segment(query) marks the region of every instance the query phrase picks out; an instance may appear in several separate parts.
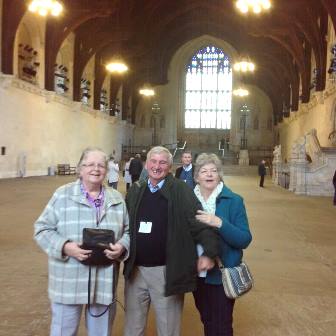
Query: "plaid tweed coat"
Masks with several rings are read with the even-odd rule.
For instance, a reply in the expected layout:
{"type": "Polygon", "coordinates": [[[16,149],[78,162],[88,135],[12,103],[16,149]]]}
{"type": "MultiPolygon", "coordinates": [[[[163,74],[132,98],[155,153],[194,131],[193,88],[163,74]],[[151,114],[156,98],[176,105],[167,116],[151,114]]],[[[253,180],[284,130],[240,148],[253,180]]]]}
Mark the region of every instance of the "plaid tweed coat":
{"type": "MultiPolygon", "coordinates": [[[[112,188],[105,189],[105,199],[100,220],[97,227],[96,220],[96,211],[89,204],[80,189],[80,180],[67,184],[57,189],[40,216],[35,223],[35,239],[37,243],[48,255],[49,273],[49,297],[52,302],[67,304],[86,304],[88,300],[88,281],[89,267],[82,264],[74,258],[62,256],[62,248],[65,242],[69,240],[81,243],[83,228],[93,228],[112,229],[115,233],[116,240],[124,246],[126,250],[123,260],[127,259],[129,254],[129,221],[125,203],[120,193],[112,188]]],[[[119,270],[119,263],[106,267],[92,267],[91,290],[91,303],[95,303],[107,305],[111,304],[114,298],[114,289],[116,288],[119,270]]]]}

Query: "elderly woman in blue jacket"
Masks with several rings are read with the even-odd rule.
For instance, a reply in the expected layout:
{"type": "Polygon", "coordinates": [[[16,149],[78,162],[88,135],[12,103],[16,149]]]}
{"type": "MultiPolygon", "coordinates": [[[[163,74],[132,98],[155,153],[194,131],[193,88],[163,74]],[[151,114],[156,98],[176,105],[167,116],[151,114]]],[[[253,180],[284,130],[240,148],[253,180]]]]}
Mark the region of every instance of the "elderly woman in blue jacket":
{"type": "MultiPolygon", "coordinates": [[[[194,191],[203,207],[203,211],[198,211],[196,218],[200,221],[206,224],[217,228],[220,235],[221,252],[220,259],[225,267],[232,267],[240,264],[243,256],[243,249],[247,248],[251,241],[252,237],[249,229],[247,216],[243,200],[240,196],[232,192],[229,188],[224,185],[223,180],[222,163],[216,155],[204,153],[198,156],[195,167],[194,177],[197,184],[194,191]]],[[[196,306],[200,314],[204,329],[204,336],[233,335],[233,329],[232,325],[233,317],[233,309],[235,301],[226,297],[221,280],[221,273],[218,267],[214,267],[212,270],[205,272],[202,267],[202,260],[200,257],[198,267],[199,273],[197,290],[193,293],[196,306]]],[[[197,246],[199,255],[202,255],[202,246],[197,246]]]]}

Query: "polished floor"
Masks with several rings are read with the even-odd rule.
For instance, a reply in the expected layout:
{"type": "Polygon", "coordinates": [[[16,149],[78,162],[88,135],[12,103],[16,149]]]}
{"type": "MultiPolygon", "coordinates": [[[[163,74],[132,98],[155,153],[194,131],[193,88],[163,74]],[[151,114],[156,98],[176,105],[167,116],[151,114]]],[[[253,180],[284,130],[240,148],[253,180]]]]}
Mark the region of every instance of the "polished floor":
{"type": "MultiPolygon", "coordinates": [[[[228,186],[244,197],[254,239],[244,255],[253,272],[255,280],[255,288],[247,295],[236,302],[234,317],[235,336],[336,336],[336,207],[333,206],[331,197],[314,197],[298,196],[272,184],[268,178],[264,189],[258,187],[257,177],[228,177],[224,180],[228,186]]],[[[74,178],[58,176],[0,180],[0,285],[0,336],[48,336],[50,312],[47,294],[47,258],[33,242],[33,223],[56,187],[69,181],[74,178]]],[[[186,297],[181,336],[195,336],[202,335],[202,329],[197,312],[194,307],[192,298],[189,293],[186,297]]],[[[122,336],[123,312],[119,306],[114,328],[113,336],[122,336]]],[[[147,336],[155,336],[155,323],[152,314],[148,322],[147,336]]],[[[121,276],[119,284],[119,299],[123,302],[123,281],[121,276]]],[[[82,322],[80,336],[85,334],[82,322]]],[[[124,192],[124,185],[119,188],[124,192]]]]}

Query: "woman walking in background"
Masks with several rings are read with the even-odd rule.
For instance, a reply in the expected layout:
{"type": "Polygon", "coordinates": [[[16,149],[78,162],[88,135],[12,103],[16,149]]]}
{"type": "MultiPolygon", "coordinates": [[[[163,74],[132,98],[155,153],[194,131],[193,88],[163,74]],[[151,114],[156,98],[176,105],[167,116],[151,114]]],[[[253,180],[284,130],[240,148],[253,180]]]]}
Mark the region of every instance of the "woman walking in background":
{"type": "Polygon", "coordinates": [[[119,178],[119,166],[117,162],[114,158],[115,157],[111,156],[108,162],[108,184],[109,186],[115,188],[113,189],[117,189],[119,178]]]}
{"type": "Polygon", "coordinates": [[[131,161],[135,158],[131,157],[130,157],[128,161],[125,163],[124,174],[124,180],[126,184],[126,190],[127,192],[132,184],[132,178],[129,172],[129,169],[131,161]]]}

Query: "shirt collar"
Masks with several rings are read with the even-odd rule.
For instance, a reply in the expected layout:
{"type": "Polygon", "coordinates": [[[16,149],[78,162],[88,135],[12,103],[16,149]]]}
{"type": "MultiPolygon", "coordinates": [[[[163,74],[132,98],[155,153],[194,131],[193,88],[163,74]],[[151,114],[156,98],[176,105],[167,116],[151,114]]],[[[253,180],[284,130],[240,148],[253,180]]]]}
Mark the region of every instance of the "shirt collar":
{"type": "Polygon", "coordinates": [[[92,198],[90,195],[86,190],[83,184],[81,182],[80,187],[81,191],[85,196],[89,203],[97,209],[97,208],[101,208],[104,202],[104,190],[101,186],[100,192],[96,199],[92,198]]]}
{"type": "Polygon", "coordinates": [[[187,166],[183,166],[183,169],[186,171],[188,171],[192,169],[192,163],[191,163],[187,166]]]}
{"type": "Polygon", "coordinates": [[[162,188],[163,185],[165,181],[165,179],[161,180],[155,187],[150,181],[150,179],[148,179],[148,186],[151,192],[154,193],[162,188]]]}

